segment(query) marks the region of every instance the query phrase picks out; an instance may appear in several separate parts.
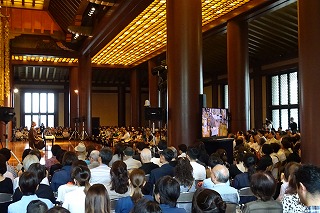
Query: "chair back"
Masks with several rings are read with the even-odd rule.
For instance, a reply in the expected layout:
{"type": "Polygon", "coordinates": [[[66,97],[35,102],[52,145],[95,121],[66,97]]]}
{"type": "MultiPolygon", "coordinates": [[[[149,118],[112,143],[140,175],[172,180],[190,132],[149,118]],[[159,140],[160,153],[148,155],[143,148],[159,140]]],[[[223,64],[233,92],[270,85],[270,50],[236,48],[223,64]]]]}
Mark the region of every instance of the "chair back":
{"type": "Polygon", "coordinates": [[[238,190],[239,194],[240,197],[245,196],[255,196],[252,192],[250,188],[251,187],[246,187],[242,188],[238,190]]]}
{"type": "Polygon", "coordinates": [[[236,213],[237,212],[237,208],[238,204],[234,203],[228,203],[227,201],[226,205],[226,209],[225,213],[236,213]]]}
{"type": "Polygon", "coordinates": [[[0,203],[8,203],[13,201],[12,194],[4,193],[0,193],[0,203]]]}
{"type": "Polygon", "coordinates": [[[193,198],[194,192],[183,192],[185,193],[181,193],[177,201],[177,207],[179,208],[183,208],[185,209],[187,213],[191,213],[192,204],[192,200],[193,198]]]}
{"type": "Polygon", "coordinates": [[[110,200],[110,212],[113,213],[115,212],[116,202],[119,200],[117,199],[114,199],[110,200]]]}

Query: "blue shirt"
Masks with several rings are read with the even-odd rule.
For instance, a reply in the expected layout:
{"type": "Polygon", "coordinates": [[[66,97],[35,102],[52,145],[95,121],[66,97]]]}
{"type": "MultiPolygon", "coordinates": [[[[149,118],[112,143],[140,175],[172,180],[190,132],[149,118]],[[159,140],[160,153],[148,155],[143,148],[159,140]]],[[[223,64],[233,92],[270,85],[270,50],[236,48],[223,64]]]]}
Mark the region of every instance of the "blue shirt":
{"type": "MultiPolygon", "coordinates": [[[[131,196],[127,196],[127,197],[120,198],[116,203],[115,208],[115,213],[129,213],[134,206],[134,204],[131,198],[131,196]]],[[[143,197],[144,198],[148,200],[153,200],[153,197],[148,195],[143,197]]]]}
{"type": "Polygon", "coordinates": [[[27,196],[23,196],[20,200],[9,205],[8,209],[8,213],[21,213],[26,212],[28,204],[32,201],[34,200],[38,200],[42,201],[47,204],[47,205],[49,209],[53,207],[53,203],[49,200],[47,199],[39,198],[35,195],[31,195],[27,196]]]}
{"type": "Polygon", "coordinates": [[[71,166],[67,165],[69,166],[64,166],[59,170],[55,172],[52,178],[51,183],[50,185],[53,191],[56,192],[58,191],[59,186],[63,185],[71,181],[71,166]]]}
{"type": "Polygon", "coordinates": [[[307,206],[305,210],[305,212],[310,213],[320,213],[320,206],[307,206]]]}
{"type": "Polygon", "coordinates": [[[168,206],[170,205],[164,204],[160,204],[160,207],[162,211],[162,213],[186,213],[186,210],[182,208],[172,207],[168,206]]]}

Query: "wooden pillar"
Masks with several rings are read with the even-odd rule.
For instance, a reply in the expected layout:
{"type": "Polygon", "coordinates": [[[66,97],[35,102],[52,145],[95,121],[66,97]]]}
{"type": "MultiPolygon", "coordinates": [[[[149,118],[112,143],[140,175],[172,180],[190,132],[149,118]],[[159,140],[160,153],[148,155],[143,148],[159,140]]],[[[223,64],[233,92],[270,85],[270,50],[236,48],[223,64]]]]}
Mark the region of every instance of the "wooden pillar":
{"type": "Polygon", "coordinates": [[[319,73],[320,61],[318,56],[320,55],[320,45],[319,41],[320,33],[319,23],[320,17],[320,1],[316,0],[298,0],[298,29],[299,51],[299,73],[298,71],[300,86],[300,129],[302,137],[301,136],[302,162],[306,164],[309,163],[319,165],[320,161],[319,152],[320,154],[320,147],[317,143],[318,136],[320,131],[319,121],[320,113],[319,109],[320,107],[320,86],[318,77],[319,73]]]}
{"type": "MultiPolygon", "coordinates": [[[[262,101],[262,79],[261,72],[260,68],[254,68],[254,74],[253,72],[254,78],[253,76],[254,82],[254,123],[254,128],[259,129],[260,129],[263,127],[263,123],[266,121],[263,121],[263,115],[262,108],[263,110],[262,101]]],[[[272,120],[271,116],[270,118],[269,116],[268,119],[272,120]]]]}
{"type": "Polygon", "coordinates": [[[125,120],[126,116],[126,112],[125,107],[126,104],[125,99],[125,87],[123,86],[119,86],[118,89],[118,125],[119,127],[124,126],[126,126],[125,120]]]}
{"type": "Polygon", "coordinates": [[[168,76],[168,144],[176,146],[181,143],[188,145],[192,144],[201,137],[201,129],[200,96],[203,92],[202,67],[202,28],[201,23],[202,19],[201,12],[201,0],[167,0],[167,54],[168,76]]]}
{"type": "Polygon", "coordinates": [[[140,89],[139,74],[138,70],[132,70],[131,73],[131,82],[130,86],[131,102],[131,126],[135,127],[136,128],[140,126],[140,89]]]}
{"type": "MultiPolygon", "coordinates": [[[[84,117],[85,119],[85,130],[86,130],[89,137],[92,133],[92,123],[91,119],[92,115],[92,105],[91,101],[92,83],[92,76],[91,59],[90,55],[85,55],[80,57],[79,58],[79,98],[80,98],[79,102],[80,102],[79,108],[80,112],[80,117],[84,117]]],[[[81,129],[80,133],[82,130],[82,122],[81,125],[81,129]]]]}
{"type": "Polygon", "coordinates": [[[249,128],[249,85],[249,69],[248,46],[248,24],[245,22],[229,21],[227,24],[227,53],[228,75],[228,83],[229,105],[229,111],[231,115],[231,125],[230,131],[234,133],[237,131],[247,131],[249,128]]]}
{"type": "Polygon", "coordinates": [[[74,92],[77,90],[79,91],[78,82],[79,76],[78,78],[79,72],[79,68],[77,67],[71,67],[69,70],[70,74],[69,75],[69,80],[70,84],[69,88],[69,92],[68,96],[70,97],[70,104],[68,112],[69,114],[69,120],[70,126],[73,130],[75,127],[75,119],[78,118],[79,118],[79,98],[78,93],[74,92]]]}
{"type": "Polygon", "coordinates": [[[69,84],[65,84],[64,87],[64,125],[65,127],[69,127],[70,125],[70,115],[69,106],[70,94],[69,96],[70,90],[70,86],[69,84]]]}
{"type": "Polygon", "coordinates": [[[212,76],[212,82],[211,86],[212,88],[212,107],[214,108],[218,108],[218,96],[219,98],[218,89],[218,85],[217,80],[218,82],[217,75],[215,74],[213,75],[212,76]]]}

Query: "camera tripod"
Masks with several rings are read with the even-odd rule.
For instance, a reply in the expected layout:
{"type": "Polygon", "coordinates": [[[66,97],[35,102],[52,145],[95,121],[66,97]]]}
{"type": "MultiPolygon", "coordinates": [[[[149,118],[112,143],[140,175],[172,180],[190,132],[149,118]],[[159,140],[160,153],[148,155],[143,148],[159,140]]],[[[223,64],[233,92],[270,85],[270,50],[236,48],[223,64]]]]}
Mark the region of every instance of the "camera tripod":
{"type": "Polygon", "coordinates": [[[81,118],[82,124],[82,130],[79,136],[80,136],[80,140],[82,141],[88,138],[89,137],[86,131],[85,130],[85,117],[83,117],[81,118]]]}
{"type": "Polygon", "coordinates": [[[75,140],[77,140],[80,136],[78,130],[77,132],[77,127],[79,123],[79,118],[75,118],[74,120],[75,126],[74,124],[75,128],[70,137],[69,136],[69,141],[73,138],[75,140]]]}

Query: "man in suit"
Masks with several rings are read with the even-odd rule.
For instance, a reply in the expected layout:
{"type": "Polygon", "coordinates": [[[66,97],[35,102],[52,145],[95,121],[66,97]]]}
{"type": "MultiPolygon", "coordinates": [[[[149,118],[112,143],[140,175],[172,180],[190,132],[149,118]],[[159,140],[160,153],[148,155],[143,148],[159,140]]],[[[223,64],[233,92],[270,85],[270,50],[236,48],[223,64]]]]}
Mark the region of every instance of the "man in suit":
{"type": "Polygon", "coordinates": [[[152,193],[153,185],[162,177],[168,175],[173,177],[174,175],[174,167],[169,164],[169,163],[172,159],[174,156],[174,154],[172,150],[167,148],[160,152],[160,161],[162,164],[162,166],[156,169],[153,169],[150,174],[149,180],[146,184],[143,191],[145,195],[147,191],[148,195],[152,193]]]}

